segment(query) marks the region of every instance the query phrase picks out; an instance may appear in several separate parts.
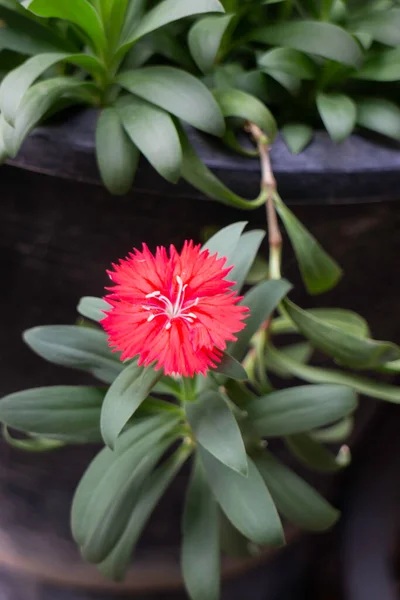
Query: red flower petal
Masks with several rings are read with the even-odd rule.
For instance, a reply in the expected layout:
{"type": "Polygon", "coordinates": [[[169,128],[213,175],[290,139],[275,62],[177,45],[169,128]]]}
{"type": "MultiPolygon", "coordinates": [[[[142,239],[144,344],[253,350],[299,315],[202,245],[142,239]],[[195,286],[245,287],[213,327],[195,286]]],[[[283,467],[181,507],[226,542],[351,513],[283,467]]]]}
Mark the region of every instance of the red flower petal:
{"type": "Polygon", "coordinates": [[[218,363],[227,342],[236,340],[234,334],[244,328],[243,320],[247,317],[248,309],[237,303],[242,299],[229,289],[233,284],[225,279],[231,268],[224,268],[227,259],[210,256],[208,250],[202,251],[200,246],[186,241],[180,255],[172,244],[168,254],[166,248],[158,247],[154,256],[144,243],[142,251],[136,249],[109,271],[109,276],[115,285],[109,289],[111,293],[105,299],[113,306],[101,323],[109,336],[109,342],[115,351],[122,351],[122,360],[138,357],[138,364],[148,366],[154,363],[156,369],[163,368],[166,375],[177,374],[184,376],[192,376],[196,373],[204,373],[218,363]]]}

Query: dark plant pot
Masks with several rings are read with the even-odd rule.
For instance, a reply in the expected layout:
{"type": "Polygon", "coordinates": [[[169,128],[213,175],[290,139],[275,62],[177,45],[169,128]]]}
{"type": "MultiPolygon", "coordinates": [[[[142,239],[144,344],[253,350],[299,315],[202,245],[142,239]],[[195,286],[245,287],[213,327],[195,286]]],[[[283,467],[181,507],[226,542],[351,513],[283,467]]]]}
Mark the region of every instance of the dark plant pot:
{"type": "MultiPolygon", "coordinates": [[[[0,227],[1,263],[4,282],[1,304],[3,316],[0,355],[0,395],[28,387],[88,381],[80,375],[47,364],[30,352],[21,342],[21,331],[38,324],[73,323],[76,318],[75,308],[80,297],[86,295],[101,295],[107,282],[104,270],[114,261],[145,241],[150,245],[174,243],[179,247],[186,238],[199,239],[201,230],[208,226],[222,226],[236,220],[249,219],[251,226],[265,224],[264,210],[246,213],[204,200],[201,194],[184,183],[173,186],[166,183],[145,165],[140,169],[134,190],[126,197],[113,199],[99,184],[93,149],[94,112],[88,111],[73,115],[64,123],[40,128],[32,134],[11,166],[2,167],[2,217],[0,227]]],[[[339,306],[356,310],[369,320],[374,335],[400,341],[400,321],[392,320],[398,305],[397,283],[392,273],[400,248],[400,204],[393,201],[400,186],[400,152],[354,136],[340,147],[333,146],[324,134],[318,133],[313,144],[299,157],[291,156],[279,139],[273,147],[272,160],[280,191],[297,215],[345,269],[345,278],[329,295],[310,299],[304,291],[291,250],[285,250],[284,273],[295,285],[294,300],[304,306],[339,306]]],[[[77,585],[83,584],[105,588],[109,585],[80,561],[69,537],[68,514],[72,492],[92,453],[92,449],[69,448],[47,455],[27,455],[2,445],[0,475],[0,564],[40,577],[77,585]]],[[[179,485],[171,491],[138,552],[136,566],[125,588],[136,590],[168,588],[178,585],[176,550],[167,524],[179,522],[181,490],[179,485]]],[[[250,198],[257,195],[259,176],[258,163],[222,151],[221,145],[190,132],[194,144],[205,161],[234,190],[250,198]]],[[[376,406],[363,399],[357,431],[360,437],[376,406]]],[[[247,568],[247,564],[230,564],[228,572],[247,568]]],[[[329,488],[330,481],[326,480],[322,487],[329,488]]]]}

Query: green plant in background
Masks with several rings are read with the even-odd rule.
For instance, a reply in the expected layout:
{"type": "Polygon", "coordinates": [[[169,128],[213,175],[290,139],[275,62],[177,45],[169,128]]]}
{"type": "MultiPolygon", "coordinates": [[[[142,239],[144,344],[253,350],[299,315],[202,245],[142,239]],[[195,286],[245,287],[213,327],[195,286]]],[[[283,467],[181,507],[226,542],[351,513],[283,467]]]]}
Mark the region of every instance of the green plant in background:
{"type": "MultiPolygon", "coordinates": [[[[182,570],[187,590],[192,600],[215,600],[219,598],[220,576],[220,553],[253,554],[265,546],[279,546],[285,544],[281,516],[305,530],[323,531],[332,527],[340,514],[322,496],[285,464],[268,448],[269,439],[281,438],[296,460],[318,472],[335,472],[349,462],[347,445],[333,452],[325,443],[343,444],[350,432],[359,394],[399,404],[400,388],[362,373],[366,371],[399,371],[400,347],[371,339],[366,321],[349,310],[331,309],[303,310],[288,298],[292,285],[281,277],[281,238],[275,211],[277,210],[293,244],[306,288],[313,294],[330,290],[342,275],[339,268],[308,233],[275,193],[268,196],[269,278],[257,276],[260,281],[246,292],[241,302],[249,311],[246,327],[237,333],[216,369],[192,377],[168,376],[152,367],[138,366],[136,359],[124,362],[109,348],[106,335],[100,328],[64,325],[36,327],[24,333],[24,339],[31,349],[52,363],[87,371],[100,381],[98,385],[42,387],[12,394],[0,400],[0,417],[7,440],[16,447],[36,451],[50,450],[66,444],[104,442],[104,447],[89,466],[76,491],[72,507],[71,530],[84,558],[96,564],[102,573],[117,580],[124,577],[137,542],[153,510],[185,461],[191,460],[191,472],[182,520],[182,570]],[[315,349],[322,352],[337,364],[337,368],[322,368],[309,364],[315,349]],[[27,435],[13,439],[9,427],[27,435]],[[291,334],[291,343],[285,343],[285,334],[291,334]],[[304,383],[293,387],[296,379],[304,383]],[[300,339],[293,343],[293,333],[300,339]]],[[[265,233],[262,229],[244,232],[245,222],[227,226],[209,239],[205,247],[212,256],[225,257],[233,268],[228,276],[239,293],[248,277],[265,233]]],[[[144,314],[149,325],[159,316],[184,319],[189,329],[196,326],[196,301],[186,308],[181,302],[186,289],[177,277],[180,288],[174,307],[157,291],[142,296],[160,307],[144,314]]],[[[81,300],[77,309],[83,317],[97,324],[112,307],[103,299],[86,297],[81,300]]],[[[129,291],[129,280],[121,278],[126,264],[114,280],[129,291]]],[[[146,279],[159,277],[149,261],[146,279]]],[[[186,370],[188,359],[180,359],[186,370]]]]}
{"type": "Polygon", "coordinates": [[[239,88],[257,96],[271,107],[287,143],[293,152],[300,152],[312,138],[313,128],[323,126],[335,142],[342,142],[358,126],[400,141],[400,110],[398,103],[400,72],[400,8],[397,1],[307,0],[302,1],[284,0],[271,2],[227,0],[224,5],[229,15],[202,17],[191,28],[188,38],[191,54],[212,88],[239,88]]]}
{"type": "Polygon", "coordinates": [[[126,193],[131,187],[141,152],[164,178],[174,183],[181,177],[214,199],[245,209],[256,208],[265,202],[265,193],[252,201],[237,197],[224,187],[197,157],[181,124],[181,120],[206,133],[222,137],[226,144],[245,155],[256,156],[256,152],[237,139],[237,133],[250,123],[257,125],[272,143],[279,126],[290,149],[299,153],[311,139],[315,127],[325,126],[334,142],[343,141],[357,126],[400,141],[400,110],[397,104],[400,72],[400,8],[395,0],[372,0],[368,2],[353,0],[224,0],[147,0],[72,0],[65,4],[52,0],[0,0],[0,16],[5,24],[0,30],[0,45],[7,51],[0,54],[0,68],[11,69],[28,55],[33,56],[4,77],[0,90],[0,154],[3,160],[16,155],[24,139],[41,120],[71,104],[86,104],[102,109],[96,128],[96,151],[101,176],[108,189],[115,194],[126,193]]]}

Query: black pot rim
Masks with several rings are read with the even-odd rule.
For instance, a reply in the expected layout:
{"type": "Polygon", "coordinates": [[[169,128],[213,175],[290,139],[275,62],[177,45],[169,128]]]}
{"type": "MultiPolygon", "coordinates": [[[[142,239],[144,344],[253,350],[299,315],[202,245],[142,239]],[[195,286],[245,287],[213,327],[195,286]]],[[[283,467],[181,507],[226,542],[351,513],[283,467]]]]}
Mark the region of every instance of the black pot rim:
{"type": "MultiPolygon", "coordinates": [[[[280,135],[273,144],[271,150],[271,161],[281,195],[288,203],[313,204],[346,204],[396,200],[400,186],[400,148],[398,144],[386,145],[380,140],[368,139],[356,133],[340,144],[334,144],[325,131],[316,131],[310,145],[299,155],[292,155],[280,135]]],[[[9,160],[8,164],[24,169],[91,184],[101,184],[95,158],[95,128],[98,112],[94,109],[84,109],[66,116],[64,120],[39,127],[27,138],[17,156],[9,160]]],[[[189,138],[204,163],[236,193],[248,198],[255,198],[259,191],[260,169],[258,160],[247,158],[226,149],[218,139],[206,136],[191,128],[187,128],[189,138]]],[[[180,196],[193,199],[205,199],[204,195],[181,180],[175,187],[163,179],[142,159],[132,193],[138,192],[169,197],[180,196]]]]}

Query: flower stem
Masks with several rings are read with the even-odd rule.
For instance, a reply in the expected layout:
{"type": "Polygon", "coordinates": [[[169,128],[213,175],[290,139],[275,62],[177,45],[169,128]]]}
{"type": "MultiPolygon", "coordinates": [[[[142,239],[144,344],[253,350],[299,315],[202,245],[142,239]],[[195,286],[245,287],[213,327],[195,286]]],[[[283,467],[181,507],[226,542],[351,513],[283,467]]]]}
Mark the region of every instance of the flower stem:
{"type": "Polygon", "coordinates": [[[182,377],[182,396],[184,401],[187,402],[191,402],[195,400],[195,391],[193,383],[193,379],[188,377],[182,377]]]}

